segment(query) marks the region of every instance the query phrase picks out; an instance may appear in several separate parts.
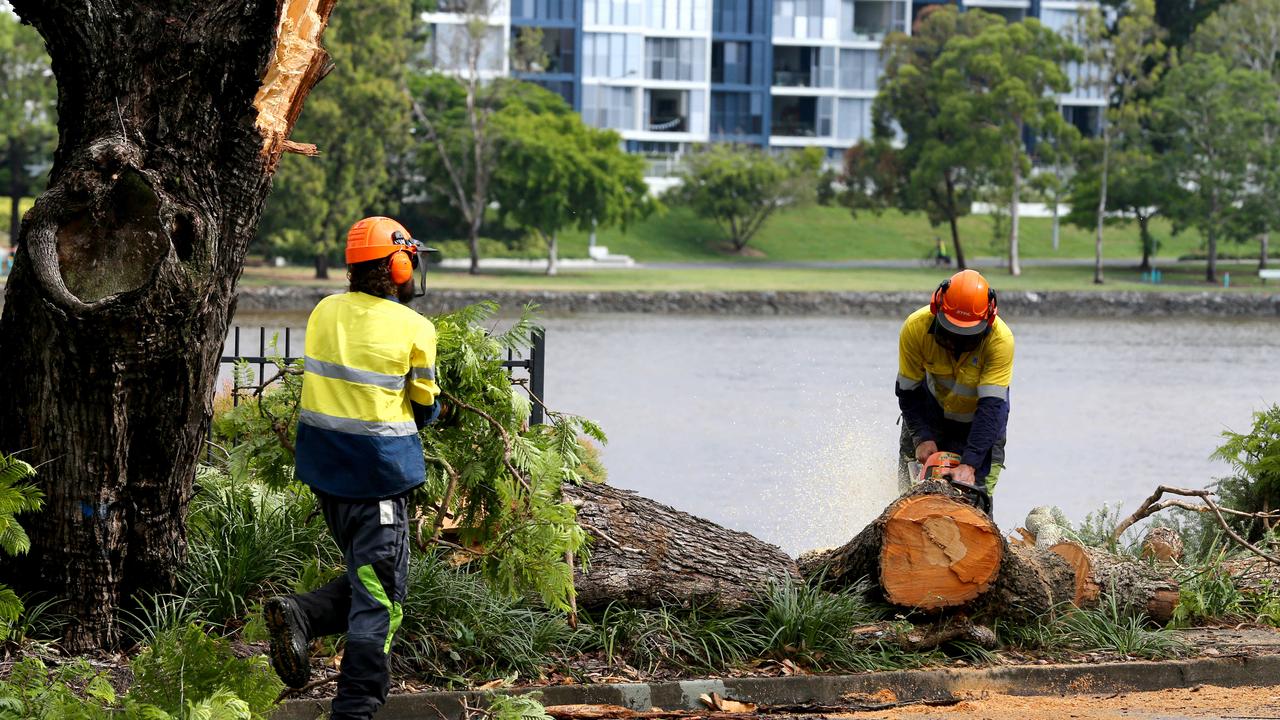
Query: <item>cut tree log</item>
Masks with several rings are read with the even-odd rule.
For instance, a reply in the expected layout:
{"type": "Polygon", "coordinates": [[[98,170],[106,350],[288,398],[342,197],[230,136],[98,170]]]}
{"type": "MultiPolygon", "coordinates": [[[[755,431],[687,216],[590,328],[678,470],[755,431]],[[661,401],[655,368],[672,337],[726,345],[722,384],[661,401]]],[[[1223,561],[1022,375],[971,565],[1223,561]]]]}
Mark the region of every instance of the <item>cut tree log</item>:
{"type": "Polygon", "coordinates": [[[578,607],[596,607],[615,601],[634,607],[652,607],[665,602],[704,602],[723,607],[736,607],[754,600],[768,581],[799,576],[796,563],[781,550],[746,533],[734,531],[620,488],[595,484],[565,485],[564,497],[577,508],[578,521],[592,538],[588,567],[574,570],[578,607]]]}
{"type": "Polygon", "coordinates": [[[1007,546],[993,520],[961,499],[960,493],[944,483],[928,482],[917,485],[887,507],[881,515],[844,546],[806,557],[800,571],[808,577],[822,576],[829,587],[843,587],[867,578],[880,591],[888,602],[898,606],[922,610],[935,610],[966,605],[988,591],[998,576],[1007,546]]]}
{"type": "Polygon", "coordinates": [[[1074,571],[1074,590],[1072,602],[1079,607],[1095,606],[1104,592],[1114,593],[1116,601],[1123,608],[1142,612],[1159,624],[1167,623],[1172,617],[1180,598],[1178,582],[1165,575],[1163,571],[1143,562],[1110,554],[1102,550],[1070,542],[1054,544],[1049,550],[1065,559],[1074,571]]]}
{"type": "Polygon", "coordinates": [[[799,566],[805,578],[822,577],[829,587],[844,587],[864,579],[889,603],[904,609],[1024,622],[1047,618],[1061,603],[1072,602],[1084,607],[1097,602],[1100,588],[1116,587],[1116,597],[1125,609],[1143,611],[1158,622],[1167,622],[1178,600],[1177,583],[1150,566],[1065,542],[1050,548],[1010,544],[988,517],[962,500],[958,492],[944,483],[921,483],[887,507],[884,513],[844,546],[805,555],[799,566]]]}

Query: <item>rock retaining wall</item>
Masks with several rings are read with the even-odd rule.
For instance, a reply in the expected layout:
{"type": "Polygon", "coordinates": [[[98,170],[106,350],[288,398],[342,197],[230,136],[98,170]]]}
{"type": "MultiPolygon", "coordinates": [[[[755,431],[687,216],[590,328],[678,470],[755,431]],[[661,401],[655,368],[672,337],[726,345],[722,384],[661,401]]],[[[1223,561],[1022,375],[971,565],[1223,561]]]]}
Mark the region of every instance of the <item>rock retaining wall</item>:
{"type": "MultiPolygon", "coordinates": [[[[665,314],[796,315],[899,317],[927,302],[927,292],[832,292],[678,291],[650,292],[628,291],[590,292],[431,290],[426,298],[415,301],[415,308],[433,314],[488,299],[510,309],[533,302],[549,313],[642,313],[665,314]]],[[[1280,294],[1196,292],[1010,292],[1000,294],[1000,309],[1011,317],[1199,317],[1280,318],[1280,294]]],[[[292,286],[288,287],[249,287],[240,289],[238,311],[276,312],[309,311],[319,300],[337,289],[292,286]]]]}

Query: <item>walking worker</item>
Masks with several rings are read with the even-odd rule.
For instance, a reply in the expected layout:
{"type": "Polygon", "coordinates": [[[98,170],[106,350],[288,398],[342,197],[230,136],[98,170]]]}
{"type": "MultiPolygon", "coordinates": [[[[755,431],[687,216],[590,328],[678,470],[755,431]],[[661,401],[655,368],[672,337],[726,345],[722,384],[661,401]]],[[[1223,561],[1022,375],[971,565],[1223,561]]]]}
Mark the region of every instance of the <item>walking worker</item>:
{"type": "Polygon", "coordinates": [[[1005,322],[997,316],[997,295],[979,272],[962,269],[937,287],[929,304],[912,313],[902,325],[899,340],[899,365],[896,392],[903,421],[900,442],[902,456],[899,466],[900,488],[905,490],[914,479],[908,469],[912,461],[923,464],[934,453],[941,451],[960,454],[960,465],[951,470],[952,480],[993,491],[1004,463],[1004,450],[1014,355],[1014,336],[1005,322]]]}
{"type": "Polygon", "coordinates": [[[439,415],[439,388],[435,382],[436,334],[431,322],[405,305],[414,295],[413,269],[419,264],[417,243],[400,223],[385,217],[368,217],[352,225],[346,240],[349,292],[324,298],[313,310],[307,324],[301,406],[296,439],[296,477],[312,489],[328,527],[346,562],[345,575],[307,594],[269,599],[263,610],[271,638],[271,661],[278,675],[290,687],[301,688],[310,680],[309,647],[313,638],[346,632],[347,638],[330,717],[334,720],[368,719],[385,702],[389,687],[388,657],[394,635],[401,622],[408,564],[407,496],[426,480],[419,430],[439,415]]]}

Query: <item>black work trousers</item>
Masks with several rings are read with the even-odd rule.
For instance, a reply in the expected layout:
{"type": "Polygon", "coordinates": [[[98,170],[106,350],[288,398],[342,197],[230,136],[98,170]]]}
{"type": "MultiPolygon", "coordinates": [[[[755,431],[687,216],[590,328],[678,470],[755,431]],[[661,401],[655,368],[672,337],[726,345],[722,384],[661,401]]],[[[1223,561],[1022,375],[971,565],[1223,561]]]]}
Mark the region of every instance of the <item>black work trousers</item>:
{"type": "Polygon", "coordinates": [[[293,598],[305,617],[307,637],[312,638],[346,632],[347,638],[331,714],[332,720],[367,720],[385,703],[389,687],[389,653],[393,637],[401,622],[408,567],[408,525],[406,496],[380,501],[352,501],[316,492],[326,523],[345,560],[346,570],[344,575],[313,591],[293,598]]]}

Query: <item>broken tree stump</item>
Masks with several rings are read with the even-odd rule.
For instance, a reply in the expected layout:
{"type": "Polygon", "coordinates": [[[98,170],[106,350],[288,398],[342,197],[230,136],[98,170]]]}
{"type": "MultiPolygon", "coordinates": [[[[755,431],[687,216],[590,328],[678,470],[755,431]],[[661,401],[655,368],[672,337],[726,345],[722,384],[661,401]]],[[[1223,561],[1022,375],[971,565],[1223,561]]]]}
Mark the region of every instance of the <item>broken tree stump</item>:
{"type": "Polygon", "coordinates": [[[1180,598],[1178,582],[1160,569],[1143,562],[1112,554],[1100,549],[1067,542],[1054,545],[1049,550],[1065,559],[1074,572],[1074,591],[1071,598],[1076,607],[1089,607],[1098,603],[1103,593],[1113,593],[1120,607],[1129,611],[1140,611],[1157,623],[1166,624],[1172,617],[1180,598]]]}
{"type": "Polygon", "coordinates": [[[723,607],[736,607],[752,601],[769,580],[798,576],[796,562],[776,547],[743,532],[734,531],[631,492],[605,484],[565,485],[564,498],[576,507],[579,525],[592,537],[587,568],[575,568],[575,584],[579,607],[596,607],[615,601],[634,607],[652,607],[664,602],[706,602],[723,607]]]}
{"type": "Polygon", "coordinates": [[[996,525],[989,517],[963,500],[959,492],[944,483],[928,482],[919,484],[888,506],[882,514],[848,543],[836,549],[807,556],[801,570],[806,577],[822,576],[829,587],[844,587],[867,578],[891,604],[921,610],[935,610],[966,605],[987,591],[998,576],[1007,547],[996,525]]]}

